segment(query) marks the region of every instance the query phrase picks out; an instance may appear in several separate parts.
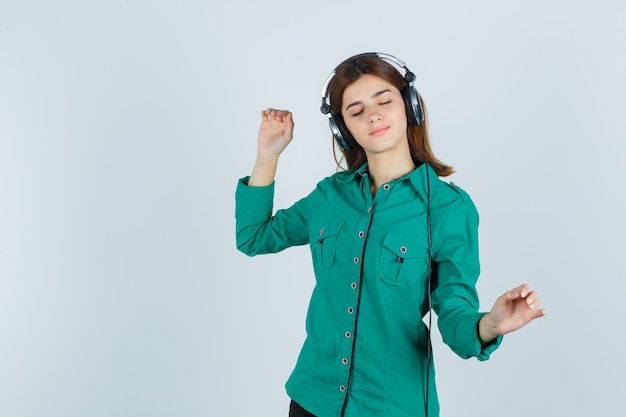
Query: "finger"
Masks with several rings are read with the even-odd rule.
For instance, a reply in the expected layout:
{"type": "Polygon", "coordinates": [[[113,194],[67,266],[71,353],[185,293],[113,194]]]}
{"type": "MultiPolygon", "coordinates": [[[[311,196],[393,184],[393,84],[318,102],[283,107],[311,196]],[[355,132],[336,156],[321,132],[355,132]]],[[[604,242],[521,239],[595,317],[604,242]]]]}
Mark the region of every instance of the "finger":
{"type": "Polygon", "coordinates": [[[535,302],[539,297],[538,298],[538,293],[535,291],[531,291],[524,297],[526,300],[527,304],[529,304],[529,305],[535,302]]]}
{"type": "Polygon", "coordinates": [[[545,309],[539,309],[533,311],[531,316],[531,320],[532,320],[545,316],[547,313],[545,309]]]}
{"type": "Polygon", "coordinates": [[[269,108],[266,109],[262,111],[262,117],[264,121],[267,120],[268,122],[271,121],[271,116],[273,109],[269,108]]]}
{"type": "Polygon", "coordinates": [[[524,283],[517,288],[519,291],[521,296],[525,298],[526,297],[527,297],[531,290],[530,291],[530,287],[528,284],[524,283]]]}
{"type": "Polygon", "coordinates": [[[291,120],[291,124],[293,124],[292,120],[293,119],[287,119],[291,117],[291,112],[287,110],[283,110],[272,108],[268,108],[262,111],[263,121],[271,122],[276,121],[274,122],[283,123],[288,122],[291,120]]]}
{"type": "Polygon", "coordinates": [[[267,120],[269,121],[273,121],[273,120],[278,122],[280,123],[284,122],[283,117],[286,113],[286,111],[281,110],[272,108],[268,108],[266,112],[267,112],[267,120]]]}
{"type": "Polygon", "coordinates": [[[535,300],[529,303],[527,302],[528,307],[533,310],[538,308],[541,304],[541,302],[539,298],[536,298],[535,300]]]}
{"type": "Polygon", "coordinates": [[[289,128],[292,129],[293,129],[294,125],[293,118],[293,116],[292,112],[288,112],[286,116],[286,122],[289,128]]]}
{"type": "Polygon", "coordinates": [[[291,112],[287,110],[276,110],[277,120],[281,122],[287,122],[288,118],[291,114],[291,112]]]}
{"type": "Polygon", "coordinates": [[[516,299],[521,297],[523,298],[527,296],[530,291],[530,288],[528,284],[523,284],[521,285],[508,291],[505,295],[509,300],[516,299]]]}
{"type": "Polygon", "coordinates": [[[515,300],[521,297],[521,293],[518,287],[514,289],[510,290],[503,294],[502,297],[510,301],[515,300]]]}

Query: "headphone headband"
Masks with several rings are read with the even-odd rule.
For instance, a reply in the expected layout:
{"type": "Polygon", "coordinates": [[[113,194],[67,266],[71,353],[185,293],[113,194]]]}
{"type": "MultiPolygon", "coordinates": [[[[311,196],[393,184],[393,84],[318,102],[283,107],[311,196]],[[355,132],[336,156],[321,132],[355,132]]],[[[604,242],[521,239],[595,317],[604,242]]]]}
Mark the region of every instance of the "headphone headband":
{"type": "Polygon", "coordinates": [[[323,85],[322,90],[322,104],[320,108],[321,113],[327,115],[329,119],[329,125],[334,137],[341,148],[345,150],[353,148],[356,144],[356,142],[345,126],[341,117],[337,117],[331,113],[330,99],[328,95],[328,87],[332,79],[336,74],[337,70],[345,63],[351,61],[367,56],[375,57],[393,64],[400,70],[404,70],[403,76],[407,84],[401,92],[404,99],[407,112],[407,117],[409,125],[420,125],[424,119],[421,101],[418,93],[414,86],[414,82],[416,78],[415,74],[409,70],[404,62],[398,58],[390,54],[377,52],[367,52],[352,56],[339,64],[329,75],[323,85]]]}

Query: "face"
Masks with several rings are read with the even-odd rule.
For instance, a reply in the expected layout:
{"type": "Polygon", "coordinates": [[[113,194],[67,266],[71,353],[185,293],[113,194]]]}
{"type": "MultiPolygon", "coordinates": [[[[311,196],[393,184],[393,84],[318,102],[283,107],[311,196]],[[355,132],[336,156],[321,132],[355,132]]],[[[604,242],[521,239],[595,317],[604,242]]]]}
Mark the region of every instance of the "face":
{"type": "Polygon", "coordinates": [[[374,154],[386,152],[409,152],[407,137],[407,119],[404,101],[399,90],[388,82],[378,77],[368,74],[362,76],[356,81],[345,89],[342,101],[342,115],[346,126],[355,139],[364,149],[369,157],[374,154]]]}

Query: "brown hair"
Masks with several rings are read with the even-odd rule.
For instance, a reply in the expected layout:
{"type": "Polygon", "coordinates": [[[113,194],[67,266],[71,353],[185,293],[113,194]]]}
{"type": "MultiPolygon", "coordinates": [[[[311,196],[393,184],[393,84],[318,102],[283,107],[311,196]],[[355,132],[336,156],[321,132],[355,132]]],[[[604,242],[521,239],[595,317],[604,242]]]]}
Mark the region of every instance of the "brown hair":
{"type": "MultiPolygon", "coordinates": [[[[391,64],[375,56],[369,55],[361,55],[347,60],[338,67],[328,86],[328,94],[333,117],[340,123],[345,124],[341,111],[343,94],[346,88],[360,78],[364,73],[376,76],[395,86],[401,92],[406,89],[408,85],[402,74],[391,64]]],[[[429,139],[426,107],[420,96],[424,113],[423,126],[411,125],[407,126],[407,136],[412,160],[418,166],[424,162],[425,153],[429,164],[434,169],[438,176],[449,176],[454,172],[453,168],[438,160],[434,155],[430,147],[429,139]]],[[[347,164],[347,169],[356,169],[366,162],[367,158],[364,149],[356,143],[351,149],[341,151],[347,164]]],[[[340,163],[335,152],[335,158],[338,168],[342,168],[340,163]]]]}

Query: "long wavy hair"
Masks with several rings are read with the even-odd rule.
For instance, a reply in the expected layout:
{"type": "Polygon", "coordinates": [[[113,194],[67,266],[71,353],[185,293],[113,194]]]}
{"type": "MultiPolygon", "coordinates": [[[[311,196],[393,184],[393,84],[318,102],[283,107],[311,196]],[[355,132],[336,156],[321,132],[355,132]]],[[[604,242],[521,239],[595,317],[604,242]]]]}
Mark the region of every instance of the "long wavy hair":
{"type": "MultiPolygon", "coordinates": [[[[380,78],[393,85],[401,92],[409,86],[403,76],[394,66],[384,60],[374,56],[365,55],[356,57],[343,62],[337,69],[328,86],[328,91],[331,109],[334,118],[345,125],[341,111],[343,95],[346,88],[359,79],[362,75],[369,74],[380,78]]],[[[425,154],[428,162],[438,175],[443,177],[451,175],[454,171],[452,167],[445,164],[435,157],[430,146],[428,131],[428,121],[425,103],[420,96],[424,113],[423,126],[411,125],[407,126],[407,136],[412,159],[416,166],[422,165],[425,154]]],[[[368,160],[366,154],[361,145],[357,145],[348,150],[340,149],[348,168],[343,167],[337,156],[337,146],[333,147],[335,159],[338,169],[356,169],[368,160]]]]}

